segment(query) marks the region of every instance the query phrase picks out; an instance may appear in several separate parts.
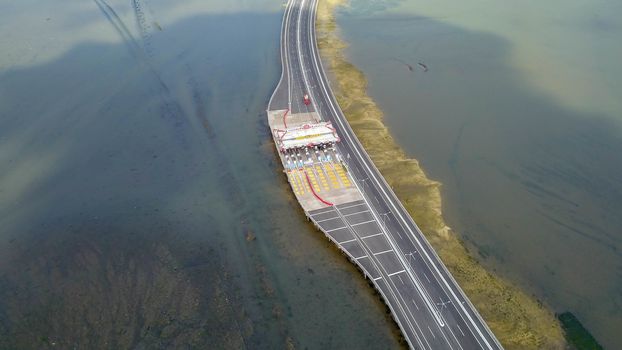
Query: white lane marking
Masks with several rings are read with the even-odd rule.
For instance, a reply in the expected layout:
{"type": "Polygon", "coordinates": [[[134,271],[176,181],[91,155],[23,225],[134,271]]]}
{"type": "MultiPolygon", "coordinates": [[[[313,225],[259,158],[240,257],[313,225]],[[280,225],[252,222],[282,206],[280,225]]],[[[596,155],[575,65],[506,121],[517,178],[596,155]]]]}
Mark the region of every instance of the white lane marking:
{"type": "Polygon", "coordinates": [[[419,308],[417,304],[414,300],[415,299],[411,299],[412,302],[415,306],[418,311],[419,309],[419,308]]]}
{"type": "MultiPolygon", "coordinates": [[[[287,33],[285,25],[286,21],[288,17],[287,13],[289,9],[289,5],[290,1],[288,0],[287,7],[284,14],[282,21],[281,30],[281,42],[284,42],[285,38],[284,37],[287,33]]],[[[268,104],[268,108],[270,108],[274,97],[279,89],[283,81],[283,77],[284,75],[285,69],[281,68],[281,75],[278,84],[270,98],[268,104]]],[[[287,56],[283,53],[287,51],[287,45],[282,45],[280,52],[282,66],[286,63],[287,56]]]]}
{"type": "Polygon", "coordinates": [[[464,338],[465,335],[461,328],[457,323],[456,325],[458,329],[464,338]]]}
{"type": "MultiPolygon", "coordinates": [[[[310,36],[312,39],[314,35],[312,24],[315,22],[310,22],[309,25],[309,30],[310,36]]],[[[317,43],[314,41],[310,43],[312,51],[314,53],[317,49],[317,43]],[[311,46],[314,45],[316,46],[311,46]]],[[[420,341],[419,336],[415,333],[416,340],[417,340],[419,344],[423,347],[423,345],[420,341]]],[[[317,7],[317,2],[312,0],[312,2],[311,0],[315,10],[317,7]]],[[[419,333],[424,337],[424,339],[428,345],[429,347],[430,345],[425,336],[423,336],[423,333],[419,333]]],[[[421,331],[421,329],[415,319],[414,321],[418,329],[421,331]]],[[[314,60],[318,60],[316,56],[312,55],[314,60]]],[[[311,16],[309,17],[313,18],[314,12],[311,12],[311,16]]],[[[451,344],[448,343],[449,347],[452,348],[451,344]]],[[[410,344],[410,339],[407,338],[407,339],[410,344]]],[[[442,332],[443,336],[445,335],[442,332]]],[[[444,339],[447,341],[447,338],[444,339]]],[[[332,105],[332,101],[330,101],[331,103],[332,105]]],[[[317,62],[316,65],[317,67],[317,62]]],[[[317,107],[316,110],[317,112],[317,107]]]]}
{"type": "MultiPolygon", "coordinates": [[[[427,308],[432,316],[435,318],[437,327],[444,327],[444,321],[440,314],[433,303],[432,303],[427,291],[423,286],[416,278],[413,273],[408,267],[408,264],[404,258],[404,257],[397,253],[398,258],[405,269],[404,272],[408,273],[419,294],[426,304],[427,308]]],[[[369,203],[367,199],[363,193],[357,181],[352,181],[357,188],[363,195],[363,199],[370,209],[372,214],[377,221],[379,221],[378,216],[373,209],[374,209],[369,203]]],[[[390,235],[386,235],[389,242],[392,247],[399,249],[395,242],[392,240],[390,235]]],[[[412,318],[416,320],[414,316],[410,310],[408,310],[412,318]]],[[[449,348],[453,348],[452,345],[448,343],[449,348]]],[[[405,302],[403,298],[402,297],[402,301],[405,302]]],[[[426,340],[424,335],[424,340],[426,340]]],[[[399,290],[396,292],[399,293],[399,290]]]]}
{"type": "Polygon", "coordinates": [[[427,326],[430,332],[435,339],[436,339],[436,337],[429,326],[427,326]]]}
{"type": "MultiPolygon", "coordinates": [[[[291,78],[292,72],[289,60],[289,56],[287,54],[286,57],[286,63],[288,79],[288,108],[291,112],[291,92],[292,88],[291,83],[291,78]]],[[[289,25],[289,22],[292,10],[292,6],[290,4],[288,7],[289,11],[289,15],[287,16],[286,27],[287,29],[289,25]]],[[[289,37],[286,35],[285,41],[286,40],[285,44],[286,52],[288,52],[288,47],[289,37]]],[[[288,0],[288,4],[291,2],[288,0]]],[[[286,31],[289,33],[289,30],[286,31]]]]}
{"type": "Polygon", "coordinates": [[[340,218],[338,217],[340,216],[335,216],[337,217],[333,217],[328,219],[318,220],[316,220],[316,223],[319,223],[332,220],[340,218]]]}
{"type": "MultiPolygon", "coordinates": [[[[390,211],[385,214],[382,214],[383,219],[384,218],[381,222],[383,226],[385,231],[389,232],[390,231],[387,226],[386,221],[388,218],[388,214],[391,213],[390,211]]],[[[400,230],[397,230],[396,232],[399,237],[399,238],[403,240],[403,238],[400,232],[400,230]]]]}
{"type": "Polygon", "coordinates": [[[388,274],[389,277],[391,277],[391,276],[405,272],[405,270],[401,270],[393,273],[388,274]]]}
{"type": "Polygon", "coordinates": [[[352,224],[350,222],[350,226],[354,226],[361,225],[377,221],[375,220],[368,220],[368,221],[352,224]]]}
{"type": "Polygon", "coordinates": [[[378,277],[373,279],[375,281],[382,279],[382,276],[378,277]]]}
{"type": "Polygon", "coordinates": [[[328,213],[330,212],[334,212],[334,211],[333,207],[327,207],[329,208],[318,209],[313,211],[312,216],[315,216],[328,213]]]}
{"type": "Polygon", "coordinates": [[[379,235],[383,235],[385,233],[381,232],[379,233],[378,233],[366,236],[361,236],[362,239],[365,239],[375,237],[379,235]]]}
{"type": "Polygon", "coordinates": [[[425,277],[429,284],[430,283],[431,283],[430,279],[428,278],[427,274],[424,273],[426,272],[423,273],[425,277]]]}
{"type": "MultiPolygon", "coordinates": [[[[420,335],[427,344],[427,348],[431,348],[429,343],[416,319],[406,304],[405,299],[390,278],[386,283],[389,292],[396,302],[387,304],[396,318],[395,318],[403,332],[407,334],[406,326],[413,332],[415,339],[421,348],[426,348],[421,341],[420,335]],[[394,306],[397,306],[402,313],[398,314],[395,312],[394,306]],[[403,316],[406,323],[405,327],[402,322],[399,316],[403,316]],[[419,331],[419,334],[413,327],[413,323],[419,331]]],[[[374,255],[368,255],[369,260],[374,267],[382,274],[383,273],[388,276],[388,273],[382,264],[374,259],[370,258],[374,255]]],[[[383,290],[381,286],[379,286],[378,290],[385,300],[389,300],[383,290]]],[[[410,346],[413,347],[412,340],[410,337],[405,337],[410,346]]],[[[362,239],[361,242],[363,249],[371,250],[369,249],[362,239]]],[[[356,232],[350,225],[349,228],[354,235],[358,237],[356,232]]],[[[337,209],[337,213],[341,215],[340,211],[337,209]]]]}
{"type": "Polygon", "coordinates": [[[393,249],[389,249],[389,250],[382,251],[377,253],[373,253],[375,256],[387,253],[389,252],[393,252],[393,249]]]}
{"type": "Polygon", "coordinates": [[[368,258],[368,256],[366,255],[361,256],[354,259],[356,260],[359,260],[364,258],[368,258]]]}
{"type": "MultiPolygon", "coordinates": [[[[305,0],[303,0],[300,4],[298,16],[297,28],[297,46],[298,52],[299,66],[302,72],[304,83],[307,89],[310,85],[308,81],[306,71],[304,68],[302,54],[300,34],[301,21],[305,0]]],[[[315,105],[315,98],[312,98],[312,102],[315,110],[317,113],[318,109],[315,105]]],[[[311,91],[306,91],[307,94],[311,94],[311,91]]]]}
{"type": "Polygon", "coordinates": [[[341,245],[355,241],[356,241],[356,237],[355,239],[348,240],[346,241],[338,242],[339,245],[341,245]]]}
{"type": "Polygon", "coordinates": [[[363,202],[364,203],[355,204],[343,207],[339,206],[339,210],[342,210],[352,208],[357,206],[361,206],[366,204],[363,202]]]}
{"type": "MultiPolygon", "coordinates": [[[[414,321],[415,323],[420,333],[419,333],[424,339],[428,346],[427,348],[430,348],[430,345],[420,328],[415,319],[414,321]]],[[[421,348],[426,348],[421,341],[418,334],[414,332],[415,339],[421,346],[421,348]]],[[[312,0],[313,5],[314,7],[314,11],[310,13],[315,16],[315,12],[317,8],[317,2],[312,0]]],[[[313,30],[312,32],[313,26],[312,28],[310,24],[309,29],[309,31],[312,38],[314,35],[313,30]]],[[[285,52],[289,53],[289,45],[285,45],[285,52]]],[[[291,97],[290,95],[288,103],[292,104],[291,103],[291,97]]],[[[384,295],[384,291],[380,290],[380,293],[384,295]]],[[[316,44],[315,40],[310,44],[316,44]]],[[[407,340],[410,344],[410,339],[407,338],[407,340]]],[[[297,26],[300,27],[300,21],[297,26]]],[[[408,324],[409,323],[411,322],[407,320],[408,324]]],[[[291,75],[291,73],[288,77],[288,79],[291,75]]],[[[290,86],[290,90],[291,88],[291,84],[289,84],[290,86]]],[[[393,309],[392,305],[390,308],[393,309]]],[[[286,27],[289,28],[289,25],[286,27]]],[[[289,16],[287,19],[289,20],[289,16]]],[[[313,101],[315,102],[315,98],[313,101]]],[[[310,22],[313,23],[314,25],[314,22],[310,22]]],[[[292,12],[291,9],[290,12],[292,12]]]]}
{"type": "MultiPolygon", "coordinates": [[[[386,236],[389,243],[393,248],[400,252],[400,254],[396,254],[402,265],[406,270],[414,284],[418,292],[426,304],[429,311],[436,320],[437,324],[441,327],[445,327],[445,323],[438,310],[432,302],[429,296],[427,291],[408,266],[408,262],[405,260],[397,243],[393,242],[391,235],[387,234],[386,236]]],[[[374,211],[372,206],[368,204],[373,215],[378,221],[377,215],[374,211]]],[[[362,194],[363,193],[356,181],[352,182],[362,194]]],[[[367,203],[367,198],[363,195],[363,200],[367,203]]]]}
{"type": "Polygon", "coordinates": [[[365,211],[361,211],[349,214],[344,215],[342,216],[346,217],[354,215],[363,213],[368,212],[370,211],[368,210],[363,210],[365,211]]]}
{"type": "Polygon", "coordinates": [[[337,228],[333,229],[324,231],[328,233],[331,232],[335,231],[337,230],[346,228],[346,226],[337,228]]]}
{"type": "MultiPolygon", "coordinates": [[[[424,334],[422,330],[417,321],[411,313],[412,320],[408,318],[405,319],[407,323],[413,331],[415,339],[421,348],[426,348],[431,349],[431,346],[424,334]],[[413,321],[419,332],[416,332],[412,327],[413,321]],[[420,336],[421,336],[427,345],[427,348],[422,342],[420,336]]],[[[314,30],[313,32],[315,22],[309,22],[309,34],[312,39],[309,43],[311,47],[312,55],[316,68],[317,68],[317,43],[314,37],[315,35],[314,30]]],[[[317,8],[317,1],[312,0],[314,11],[310,13],[313,19],[317,8]]],[[[407,341],[411,347],[416,347],[411,342],[411,337],[406,337],[407,341]]],[[[403,311],[404,311],[402,305],[398,301],[397,307],[403,311]]],[[[395,293],[391,287],[389,290],[395,298],[395,293]]],[[[380,293],[386,298],[386,296],[382,290],[383,289],[379,289],[380,293]]],[[[389,304],[389,308],[394,312],[393,305],[389,304]]],[[[398,323],[401,325],[402,322],[397,318],[398,323]]],[[[325,83],[321,80],[319,81],[323,84],[325,83]]],[[[402,301],[405,300],[401,297],[402,301]]],[[[314,102],[317,99],[313,99],[314,102]]],[[[410,310],[406,310],[410,313],[410,310]]],[[[323,72],[318,72],[318,74],[323,72]]],[[[316,109],[317,112],[317,106],[316,109]]]]}
{"type": "Polygon", "coordinates": [[[404,282],[399,274],[398,277],[401,283],[404,284],[404,282]]]}
{"type": "MultiPolygon", "coordinates": [[[[313,52],[312,56],[314,65],[318,74],[320,84],[334,113],[337,121],[341,126],[350,142],[367,170],[378,185],[388,202],[395,210],[401,219],[406,225],[406,227],[419,246],[419,247],[424,248],[419,239],[412,230],[403,216],[397,209],[397,207],[378,180],[358,148],[362,146],[354,141],[348,130],[347,130],[341,117],[331,98],[332,91],[331,87],[326,85],[323,74],[323,65],[320,60],[318,65],[317,45],[312,45],[311,48],[313,52]]],[[[462,311],[467,317],[477,332],[480,337],[486,344],[489,349],[493,349],[489,342],[462,303],[458,303],[462,311]]],[[[445,286],[450,292],[455,300],[459,300],[453,289],[445,279],[438,268],[429,255],[427,251],[423,251],[429,261],[430,261],[445,286]]],[[[480,316],[469,301],[469,303],[476,316],[484,326],[488,329],[488,333],[492,334],[480,316]]],[[[492,338],[498,347],[502,348],[493,334],[492,338]]],[[[448,275],[451,276],[444,265],[443,266],[448,275]]],[[[388,188],[388,186],[383,177],[382,180],[388,188]]],[[[399,203],[403,211],[403,205],[399,203]]],[[[456,281],[454,280],[455,285],[458,286],[456,281]]],[[[465,293],[460,290],[462,295],[465,293]]]]}

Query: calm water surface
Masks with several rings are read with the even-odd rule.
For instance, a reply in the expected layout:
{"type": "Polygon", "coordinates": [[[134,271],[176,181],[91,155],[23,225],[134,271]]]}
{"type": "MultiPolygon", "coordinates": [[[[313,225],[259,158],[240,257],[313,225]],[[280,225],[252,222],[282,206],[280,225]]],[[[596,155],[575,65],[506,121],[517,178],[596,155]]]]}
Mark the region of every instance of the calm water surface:
{"type": "Polygon", "coordinates": [[[487,0],[474,3],[451,0],[431,1],[373,1],[353,0],[348,8],[342,10],[339,19],[344,38],[351,44],[348,57],[368,75],[370,92],[385,112],[388,125],[406,151],[419,160],[431,177],[443,183],[444,206],[447,219],[485,264],[515,281],[559,312],[572,311],[606,348],[615,349],[622,344],[622,218],[622,77],[622,46],[618,44],[622,35],[622,3],[614,0],[582,1],[529,1],[514,3],[487,0]]]}
{"type": "Polygon", "coordinates": [[[280,75],[279,36],[282,14],[281,1],[200,1],[128,0],[18,1],[0,0],[0,265],[0,349],[54,348],[225,348],[387,348],[399,346],[394,327],[381,303],[359,273],[306,221],[290,193],[273,150],[263,112],[280,75]]]}

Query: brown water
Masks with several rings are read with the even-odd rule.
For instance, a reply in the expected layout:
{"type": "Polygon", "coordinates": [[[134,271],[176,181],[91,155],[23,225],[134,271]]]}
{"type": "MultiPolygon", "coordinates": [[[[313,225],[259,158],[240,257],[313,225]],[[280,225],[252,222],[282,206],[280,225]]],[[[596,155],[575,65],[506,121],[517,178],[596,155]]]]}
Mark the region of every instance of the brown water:
{"type": "Polygon", "coordinates": [[[352,1],[348,8],[342,10],[338,22],[345,40],[351,44],[347,56],[368,76],[370,92],[386,114],[386,122],[402,147],[420,162],[431,178],[443,182],[444,211],[449,224],[459,232],[471,250],[486,266],[515,281],[559,312],[572,311],[605,347],[615,350],[622,342],[619,332],[622,326],[622,164],[619,154],[622,149],[622,71],[619,66],[622,50],[617,42],[622,35],[622,23],[616,14],[622,11],[619,2],[603,0],[591,3],[527,2],[511,5],[490,1],[475,3],[450,1],[407,1],[352,1]]]}
{"type": "Polygon", "coordinates": [[[0,1],[0,204],[0,349],[76,348],[389,348],[398,346],[395,328],[378,298],[356,270],[326,239],[308,224],[288,188],[271,143],[264,112],[269,97],[280,76],[279,36],[282,14],[281,1],[107,1],[0,1]]]}

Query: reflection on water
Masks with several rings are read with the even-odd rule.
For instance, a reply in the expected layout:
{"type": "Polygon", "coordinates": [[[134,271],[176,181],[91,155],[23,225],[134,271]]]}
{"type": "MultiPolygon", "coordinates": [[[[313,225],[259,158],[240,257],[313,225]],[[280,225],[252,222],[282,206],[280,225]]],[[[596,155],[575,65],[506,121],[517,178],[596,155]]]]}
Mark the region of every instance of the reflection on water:
{"type": "MultiPolygon", "coordinates": [[[[574,313],[606,348],[613,348],[622,341],[619,332],[622,327],[622,217],[622,192],[620,150],[622,146],[621,101],[611,96],[622,96],[619,45],[604,45],[622,34],[622,23],[607,12],[599,18],[610,25],[577,27],[583,17],[593,13],[579,6],[565,22],[566,32],[558,26],[544,37],[565,37],[562,41],[552,41],[548,46],[541,43],[542,38],[529,37],[529,26],[548,27],[555,8],[541,2],[518,5],[509,12],[489,1],[476,6],[448,1],[439,2],[377,2],[378,8],[370,8],[366,2],[355,1],[340,17],[344,38],[351,43],[349,58],[368,75],[370,92],[386,113],[386,121],[401,145],[422,164],[432,178],[443,182],[444,206],[448,220],[487,265],[514,279],[560,312],[568,310],[574,313]],[[581,73],[569,73],[568,61],[558,63],[554,59],[578,51],[584,62],[571,68],[581,73]],[[591,53],[583,52],[586,40],[599,34],[595,31],[608,33],[592,42],[591,53]],[[545,74],[550,86],[534,77],[542,67],[554,67],[545,74]],[[530,71],[522,60],[525,55],[541,59],[530,71]],[[549,87],[570,84],[567,89],[550,94],[549,87]],[[589,95],[577,97],[577,87],[590,89],[589,95]],[[592,95],[605,102],[595,107],[592,95]],[[535,52],[525,52],[527,46],[543,49],[535,52]],[[577,40],[576,46],[567,47],[571,40],[577,40]],[[521,19],[530,23],[509,23],[521,19]],[[601,67],[611,67],[604,74],[601,67]],[[489,19],[485,13],[497,15],[489,19]]],[[[590,10],[597,11],[618,6],[611,1],[600,1],[590,10]]]]}
{"type": "Polygon", "coordinates": [[[281,22],[280,1],[203,3],[190,1],[177,5],[162,1],[99,1],[62,3],[30,1],[1,5],[0,22],[10,35],[0,42],[5,55],[0,70],[0,348],[102,348],[170,348],[212,345],[219,348],[348,347],[388,348],[398,346],[395,329],[382,304],[353,267],[307,223],[286,186],[267,131],[264,109],[280,74],[278,39],[281,22]]]}

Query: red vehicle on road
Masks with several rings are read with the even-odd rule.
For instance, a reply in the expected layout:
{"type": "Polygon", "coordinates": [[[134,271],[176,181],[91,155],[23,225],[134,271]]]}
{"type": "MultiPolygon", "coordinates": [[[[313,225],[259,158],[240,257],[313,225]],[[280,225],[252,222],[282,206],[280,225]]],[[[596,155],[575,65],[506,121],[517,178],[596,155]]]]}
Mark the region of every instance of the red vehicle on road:
{"type": "Polygon", "coordinates": [[[308,95],[309,94],[304,94],[303,98],[304,102],[305,105],[309,105],[310,103],[310,99],[308,95]]]}

